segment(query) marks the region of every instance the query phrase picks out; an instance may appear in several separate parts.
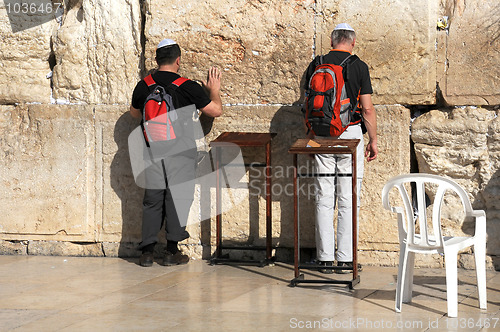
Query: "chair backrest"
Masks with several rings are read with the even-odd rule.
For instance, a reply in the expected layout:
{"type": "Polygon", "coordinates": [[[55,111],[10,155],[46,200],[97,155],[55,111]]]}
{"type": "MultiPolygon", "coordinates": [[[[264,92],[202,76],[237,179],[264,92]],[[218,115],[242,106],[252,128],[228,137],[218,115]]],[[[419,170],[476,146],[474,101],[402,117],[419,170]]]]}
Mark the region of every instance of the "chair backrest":
{"type": "Polygon", "coordinates": [[[383,207],[398,214],[400,241],[405,237],[409,246],[416,246],[424,249],[438,249],[443,247],[443,241],[441,227],[441,211],[444,195],[449,190],[456,193],[462,202],[462,205],[467,216],[473,213],[471,204],[466,192],[455,182],[449,179],[437,175],[418,173],[395,176],[389,180],[384,187],[382,193],[383,207]],[[433,184],[437,188],[433,203],[432,216],[432,229],[430,229],[427,215],[426,192],[425,193],[426,184],[433,184]],[[389,192],[395,187],[398,188],[404,207],[391,207],[389,199],[389,192]],[[408,192],[406,188],[413,185],[412,190],[415,190],[413,197],[408,192]]]}

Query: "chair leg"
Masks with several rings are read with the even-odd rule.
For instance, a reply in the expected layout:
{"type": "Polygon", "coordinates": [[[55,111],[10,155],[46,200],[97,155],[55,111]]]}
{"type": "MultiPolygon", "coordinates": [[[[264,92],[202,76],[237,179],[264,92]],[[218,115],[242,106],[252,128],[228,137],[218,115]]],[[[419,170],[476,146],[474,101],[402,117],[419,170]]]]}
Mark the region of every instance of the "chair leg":
{"type": "Polygon", "coordinates": [[[479,307],[482,309],[487,309],[487,304],[486,281],[486,270],[485,261],[486,257],[485,253],[486,249],[486,242],[476,243],[474,246],[475,262],[477,282],[478,291],[479,307]]]}
{"type": "Polygon", "coordinates": [[[406,270],[404,283],[403,294],[403,303],[411,303],[412,299],[413,284],[414,268],[414,263],[415,253],[410,251],[407,254],[406,270]]]}
{"type": "Polygon", "coordinates": [[[457,259],[458,253],[455,251],[445,251],[445,261],[446,277],[447,299],[447,305],[448,317],[457,317],[458,307],[458,289],[457,266],[457,259]]]}
{"type": "Polygon", "coordinates": [[[398,271],[396,290],[395,307],[396,312],[401,312],[402,305],[404,293],[405,282],[407,278],[406,276],[407,272],[408,256],[408,252],[405,245],[400,245],[400,251],[398,271]]]}

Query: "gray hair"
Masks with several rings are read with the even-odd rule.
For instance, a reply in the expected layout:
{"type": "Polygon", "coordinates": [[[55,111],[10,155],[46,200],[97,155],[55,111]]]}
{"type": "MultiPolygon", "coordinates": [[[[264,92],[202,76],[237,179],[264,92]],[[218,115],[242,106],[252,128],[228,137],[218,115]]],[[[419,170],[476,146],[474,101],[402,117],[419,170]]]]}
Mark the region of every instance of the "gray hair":
{"type": "Polygon", "coordinates": [[[355,32],[350,30],[333,30],[331,36],[331,41],[333,46],[335,46],[342,43],[352,43],[354,40],[356,36],[355,32]]]}

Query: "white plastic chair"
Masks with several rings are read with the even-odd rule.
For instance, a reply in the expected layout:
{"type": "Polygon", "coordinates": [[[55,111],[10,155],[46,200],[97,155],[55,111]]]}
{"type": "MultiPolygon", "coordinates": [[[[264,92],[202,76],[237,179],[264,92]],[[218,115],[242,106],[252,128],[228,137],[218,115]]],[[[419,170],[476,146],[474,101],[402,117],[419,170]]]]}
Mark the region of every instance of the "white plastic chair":
{"type": "Polygon", "coordinates": [[[447,305],[448,317],[457,317],[457,292],[457,257],[459,251],[470,246],[474,246],[479,305],[480,309],[486,309],[487,305],[486,290],[486,273],[485,262],[486,240],[486,216],[484,210],[473,210],[467,194],[458,184],[451,180],[440,176],[427,174],[414,174],[397,176],[389,180],[382,190],[383,207],[397,214],[400,248],[400,253],[395,306],[396,312],[401,312],[402,302],[409,303],[412,298],[414,258],[415,253],[435,253],[444,254],[445,260],[447,296],[447,305]],[[448,189],[454,192],[461,198],[466,217],[475,217],[475,231],[474,236],[464,237],[451,237],[442,235],[441,224],[441,209],[444,195],[448,189]],[[437,189],[433,203],[432,218],[432,231],[428,227],[426,206],[425,189],[426,183],[434,184],[437,189]],[[389,200],[389,193],[394,187],[398,188],[404,207],[391,207],[389,200]],[[412,183],[416,186],[416,206],[412,206],[412,200],[406,188],[412,183]],[[417,217],[419,229],[415,227],[417,217]]]}

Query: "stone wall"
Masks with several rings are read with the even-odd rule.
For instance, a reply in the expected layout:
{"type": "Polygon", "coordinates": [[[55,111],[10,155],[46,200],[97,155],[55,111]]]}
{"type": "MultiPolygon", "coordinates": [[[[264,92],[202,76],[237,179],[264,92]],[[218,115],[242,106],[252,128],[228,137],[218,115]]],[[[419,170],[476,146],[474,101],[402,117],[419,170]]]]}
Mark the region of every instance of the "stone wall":
{"type": "MultiPolygon", "coordinates": [[[[129,161],[127,137],[138,124],[127,112],[133,87],[143,75],[154,68],[154,48],[165,37],[175,39],[182,47],[181,75],[203,81],[209,66],[216,65],[222,68],[224,115],[216,119],[208,136],[209,141],[225,131],[277,132],[272,148],[274,172],[273,221],[273,243],[284,250],[293,246],[292,200],[285,190],[291,183],[291,175],[278,169],[286,170],[293,164],[287,148],[299,137],[303,137],[300,110],[303,94],[300,88],[306,66],[315,55],[328,51],[330,30],[338,23],[348,21],[357,31],[356,53],[369,65],[378,117],[380,158],[366,165],[360,216],[360,260],[367,264],[396,265],[398,254],[396,223],[394,216],[382,209],[381,188],[391,176],[410,172],[414,160],[420,171],[446,175],[457,180],[470,194],[476,208],[486,209],[488,219],[488,255],[500,255],[498,206],[499,165],[497,118],[500,95],[498,5],[496,1],[464,0],[420,1],[268,0],[264,1],[226,0],[195,1],[153,0],[98,1],[94,0],[67,0],[62,15],[37,25],[29,24],[30,17],[13,14],[4,3],[0,3],[0,144],[5,156],[1,159],[0,232],[0,253],[133,256],[140,236],[142,190],[134,184],[129,161]],[[423,109],[431,111],[417,118],[410,127],[411,120],[423,109]]],[[[265,198],[249,190],[249,197],[225,215],[224,235],[230,240],[264,244],[265,198]]],[[[192,236],[183,249],[193,257],[208,258],[213,251],[215,220],[199,220],[200,209],[214,198],[211,190],[207,196],[197,190],[188,227],[192,236]]],[[[303,246],[314,246],[312,206],[303,200],[303,246]]],[[[470,225],[458,220],[450,213],[450,228],[458,234],[470,232],[470,225]]],[[[263,160],[261,151],[243,149],[245,161],[263,160]]],[[[417,262],[423,266],[443,265],[440,256],[417,262]]],[[[463,253],[462,266],[469,266],[470,255],[463,253]]],[[[249,170],[248,177],[261,176],[249,170]]]]}
{"type": "MultiPolygon", "coordinates": [[[[486,210],[487,215],[487,232],[488,236],[487,251],[490,255],[500,255],[499,230],[498,184],[500,179],[498,144],[498,116],[497,112],[475,107],[466,107],[446,111],[438,110],[433,110],[418,118],[412,125],[412,138],[415,143],[415,148],[420,172],[445,175],[456,180],[469,194],[474,208],[486,210]]],[[[465,222],[457,209],[452,206],[445,210],[443,214],[449,223],[448,227],[458,234],[473,234],[473,226],[465,222]]]]}

